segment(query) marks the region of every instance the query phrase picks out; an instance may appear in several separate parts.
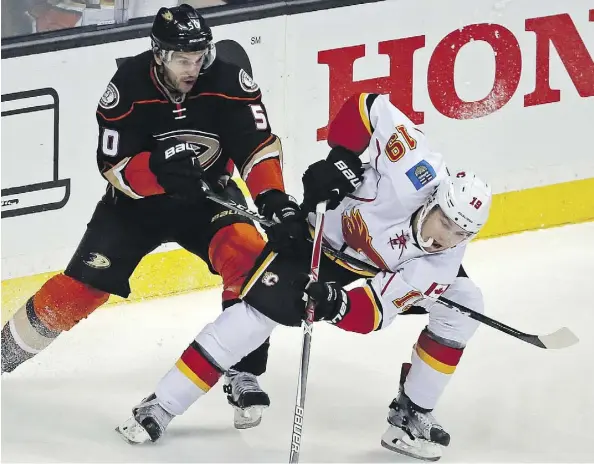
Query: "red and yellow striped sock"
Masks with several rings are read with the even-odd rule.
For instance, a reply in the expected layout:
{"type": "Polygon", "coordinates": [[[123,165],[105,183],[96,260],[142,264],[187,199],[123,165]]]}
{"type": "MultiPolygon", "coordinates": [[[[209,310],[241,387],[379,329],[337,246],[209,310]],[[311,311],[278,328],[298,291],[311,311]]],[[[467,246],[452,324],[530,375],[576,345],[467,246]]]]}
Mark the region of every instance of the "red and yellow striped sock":
{"type": "Polygon", "coordinates": [[[415,346],[415,350],[420,359],[437,371],[446,374],[453,374],[464,350],[462,349],[449,347],[441,343],[430,337],[429,332],[425,329],[421,333],[415,346]]]}
{"type": "Polygon", "coordinates": [[[407,396],[419,407],[430,410],[434,408],[456,368],[463,353],[463,349],[447,346],[431,336],[430,332],[426,328],[420,335],[414,347],[411,359],[411,367],[404,385],[404,390],[407,396]]]}
{"type": "Polygon", "coordinates": [[[183,374],[204,392],[208,392],[211,387],[215,385],[221,376],[221,372],[202,354],[202,350],[196,341],[193,341],[185,351],[175,365],[183,374]]]}
{"type": "Polygon", "coordinates": [[[209,360],[206,354],[197,342],[193,341],[172,368],[158,384],[155,393],[161,404],[170,412],[177,415],[182,414],[192,404],[207,392],[217,383],[223,372],[209,360]]]}

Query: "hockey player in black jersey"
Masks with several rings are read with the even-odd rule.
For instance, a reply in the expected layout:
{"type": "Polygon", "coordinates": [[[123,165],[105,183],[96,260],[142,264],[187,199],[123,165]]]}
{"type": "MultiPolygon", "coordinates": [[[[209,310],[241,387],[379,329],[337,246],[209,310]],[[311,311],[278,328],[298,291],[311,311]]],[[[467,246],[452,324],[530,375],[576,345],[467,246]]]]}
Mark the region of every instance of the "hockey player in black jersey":
{"type": "MultiPolygon", "coordinates": [[[[243,279],[266,244],[252,222],[204,198],[203,184],[245,205],[245,199],[231,177],[233,166],[237,167],[261,213],[278,223],[267,231],[269,240],[275,247],[290,249],[294,239],[306,233],[298,205],[285,194],[281,169],[282,151],[280,140],[271,131],[259,87],[245,70],[216,58],[216,50],[210,29],[203,18],[189,4],[171,8],[161,8],[155,17],[151,33],[152,49],[126,60],[114,75],[99,103],[96,115],[99,128],[97,155],[98,169],[108,182],[107,191],[97,205],[78,248],[64,272],[49,279],[16,313],[2,329],[2,372],[9,372],[50,345],[61,332],[69,330],[115,294],[125,298],[130,294],[129,278],[142,258],[164,242],[174,241],[206,262],[210,270],[223,278],[223,309],[236,302],[243,279]]],[[[226,392],[230,403],[236,408],[236,427],[250,427],[259,423],[262,407],[269,405],[269,398],[260,388],[256,377],[265,371],[269,345],[267,341],[227,372],[226,392]]]]}

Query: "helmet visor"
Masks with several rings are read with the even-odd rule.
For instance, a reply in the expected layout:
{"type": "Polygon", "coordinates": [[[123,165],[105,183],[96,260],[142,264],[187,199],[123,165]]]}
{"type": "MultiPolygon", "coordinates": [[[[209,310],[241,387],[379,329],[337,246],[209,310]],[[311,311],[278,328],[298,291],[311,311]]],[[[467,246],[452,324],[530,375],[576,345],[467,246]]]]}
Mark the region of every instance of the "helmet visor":
{"type": "Polygon", "coordinates": [[[164,60],[164,64],[176,75],[197,75],[202,67],[204,63],[208,50],[200,50],[202,51],[188,52],[172,52],[168,54],[169,56],[164,60]]]}

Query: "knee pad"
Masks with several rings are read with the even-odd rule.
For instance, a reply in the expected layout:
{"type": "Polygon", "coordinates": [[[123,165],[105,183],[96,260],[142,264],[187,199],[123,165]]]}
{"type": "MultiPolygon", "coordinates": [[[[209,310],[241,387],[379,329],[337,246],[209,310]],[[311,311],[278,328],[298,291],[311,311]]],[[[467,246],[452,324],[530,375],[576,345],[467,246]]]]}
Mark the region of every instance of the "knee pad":
{"type": "Polygon", "coordinates": [[[49,329],[53,331],[66,331],[70,329],[80,321],[88,316],[97,308],[107,302],[109,294],[91,287],[63,274],[58,274],[48,280],[32,298],[34,312],[38,319],[49,329]]]}
{"type": "Polygon", "coordinates": [[[452,298],[453,299],[463,305],[479,313],[484,313],[484,301],[482,292],[478,286],[469,278],[459,277],[455,279],[453,285],[447,290],[451,290],[452,298]]]}
{"type": "Polygon", "coordinates": [[[213,268],[223,278],[223,301],[234,299],[238,298],[243,282],[266,244],[263,238],[253,224],[235,223],[223,228],[216,233],[209,244],[209,259],[213,268]]]}
{"type": "MultiPolygon", "coordinates": [[[[464,346],[468,342],[475,332],[479,325],[479,322],[465,315],[438,303],[434,303],[430,308],[429,322],[428,327],[431,332],[442,339],[455,341],[464,346]]],[[[484,313],[484,303],[482,293],[476,285],[471,279],[464,277],[458,277],[447,290],[444,296],[462,305],[479,313],[484,313]]]]}

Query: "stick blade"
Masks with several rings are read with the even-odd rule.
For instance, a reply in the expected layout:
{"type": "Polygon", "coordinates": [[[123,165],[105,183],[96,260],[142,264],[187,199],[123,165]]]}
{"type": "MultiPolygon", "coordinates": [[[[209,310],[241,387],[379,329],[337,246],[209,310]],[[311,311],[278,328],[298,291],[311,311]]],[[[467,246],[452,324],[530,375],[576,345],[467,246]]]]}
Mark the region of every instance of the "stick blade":
{"type": "Polygon", "coordinates": [[[579,339],[568,327],[564,327],[550,334],[546,335],[538,336],[538,338],[542,344],[544,348],[549,349],[561,349],[569,347],[579,343],[579,339]]]}

